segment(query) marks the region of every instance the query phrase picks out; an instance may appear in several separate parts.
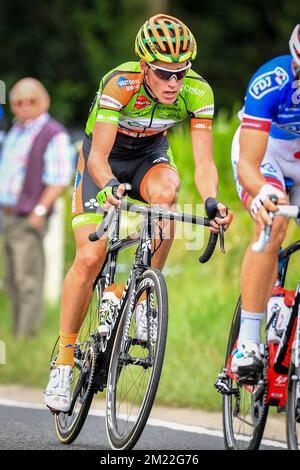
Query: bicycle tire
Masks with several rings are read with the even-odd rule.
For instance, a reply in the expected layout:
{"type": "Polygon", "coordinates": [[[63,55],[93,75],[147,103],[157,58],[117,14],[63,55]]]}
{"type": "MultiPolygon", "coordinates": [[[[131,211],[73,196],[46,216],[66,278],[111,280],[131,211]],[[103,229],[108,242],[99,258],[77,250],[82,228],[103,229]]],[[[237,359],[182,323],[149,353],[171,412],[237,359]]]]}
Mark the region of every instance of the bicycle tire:
{"type": "Polygon", "coordinates": [[[287,444],[289,450],[298,450],[300,447],[300,405],[299,394],[300,380],[295,378],[299,376],[300,370],[296,370],[295,364],[291,360],[289,369],[287,391],[286,414],[286,426],[287,444]],[[297,434],[297,426],[298,428],[298,437],[297,434]]]}
{"type": "MultiPolygon", "coordinates": [[[[163,362],[166,343],[168,316],[168,299],[166,283],[161,272],[153,267],[145,271],[137,282],[136,287],[134,305],[134,310],[142,293],[146,291],[147,299],[152,299],[151,307],[149,308],[150,300],[147,304],[148,318],[153,315],[152,322],[156,312],[157,324],[156,340],[153,340],[149,326],[151,319],[148,319],[148,337],[151,341],[147,340],[147,344],[148,356],[142,356],[139,360],[144,363],[151,363],[153,354],[153,365],[146,368],[137,364],[136,357],[142,345],[134,342],[133,337],[127,336],[127,332],[134,327],[134,314],[129,318],[127,308],[120,322],[113,347],[108,378],[106,405],[106,426],[107,436],[111,447],[115,450],[128,450],[133,448],[137,442],[145,426],[153,405],[159,383],[163,362]],[[123,389],[131,378],[134,383],[134,387],[125,392],[124,399],[130,401],[129,415],[123,420],[122,409],[123,389]],[[145,373],[150,370],[148,382],[144,394],[140,391],[144,383],[139,378],[144,369],[145,373]],[[138,391],[140,405],[137,405],[138,411],[136,416],[132,416],[133,406],[139,399],[130,397],[134,388],[138,391]],[[126,358],[127,363],[122,364],[121,357],[126,358]],[[136,363],[130,363],[131,358],[136,363]],[[129,354],[136,354],[133,358],[129,354]],[[133,424],[128,425],[130,420],[133,424]],[[125,421],[124,429],[122,430],[125,421]]],[[[124,405],[124,409],[129,404],[124,405]]]]}
{"type": "MultiPolygon", "coordinates": [[[[94,388],[91,382],[89,389],[85,391],[86,395],[83,402],[80,407],[78,414],[74,418],[74,420],[71,419],[74,411],[74,408],[70,420],[70,425],[63,423],[67,421],[69,416],[68,413],[60,413],[54,416],[56,434],[60,442],[64,444],[70,444],[77,438],[84,424],[92,402],[94,394],[94,388]]],[[[98,325],[98,314],[99,304],[104,287],[105,278],[100,278],[95,284],[93,288],[93,294],[87,314],[83,323],[78,338],[82,335],[82,339],[90,337],[90,335],[93,331],[95,326],[98,325]],[[94,303],[96,299],[96,306],[94,303]],[[85,328],[87,330],[83,332],[85,328]]],[[[77,382],[73,389],[73,394],[78,384],[77,382]]],[[[78,381],[79,381],[81,372],[79,370],[78,381]]],[[[78,397],[81,392],[80,389],[78,392],[78,397]]],[[[76,399],[75,406],[77,402],[77,397],[76,399]]]]}
{"type": "MultiPolygon", "coordinates": [[[[238,395],[223,395],[222,417],[223,419],[224,445],[227,450],[255,450],[259,449],[265,427],[269,407],[265,405],[264,401],[265,393],[263,396],[261,404],[254,402],[251,392],[244,386],[240,386],[229,375],[227,385],[231,390],[235,385],[238,395]],[[235,416],[233,415],[237,410],[237,404],[238,398],[241,402],[241,396],[246,396],[245,400],[247,400],[247,396],[251,401],[251,413],[253,421],[253,431],[252,435],[248,435],[241,434],[241,429],[239,429],[237,433],[234,428],[236,426],[232,419],[236,418],[242,422],[247,418],[235,416]],[[254,419],[255,419],[254,415],[257,411],[257,406],[260,414],[255,423],[254,419]]],[[[233,349],[239,333],[241,309],[241,298],[239,298],[235,309],[230,331],[226,353],[225,364],[227,365],[228,361],[233,349]]]]}

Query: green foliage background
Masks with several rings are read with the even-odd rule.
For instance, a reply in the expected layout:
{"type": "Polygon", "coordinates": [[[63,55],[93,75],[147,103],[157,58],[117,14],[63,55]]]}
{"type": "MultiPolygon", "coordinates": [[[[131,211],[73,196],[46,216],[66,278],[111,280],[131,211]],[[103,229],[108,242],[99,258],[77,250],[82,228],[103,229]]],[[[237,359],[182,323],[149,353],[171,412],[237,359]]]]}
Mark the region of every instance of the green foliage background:
{"type": "MultiPolygon", "coordinates": [[[[68,126],[84,127],[90,104],[97,90],[100,79],[108,70],[125,61],[134,60],[134,39],[138,29],[148,16],[162,11],[183,19],[194,33],[198,43],[198,55],[193,68],[206,78],[214,90],[217,111],[214,126],[214,153],[220,179],[219,198],[235,210],[235,218],[230,230],[226,235],[226,257],[217,252],[207,265],[198,264],[199,251],[186,251],[186,240],[175,240],[165,271],[169,290],[170,310],[168,341],[163,373],[158,394],[158,402],[168,404],[220,409],[220,397],[211,387],[222,365],[232,312],[239,292],[239,274],[242,257],[251,236],[251,221],[238,200],[233,180],[230,159],[231,140],[238,125],[236,111],[242,102],[249,78],[263,62],[277,55],[288,53],[288,39],[295,24],[299,22],[299,3],[294,0],[217,0],[213,2],[141,0],[56,0],[44,1],[2,0],[0,4],[0,79],[5,81],[8,93],[14,82],[25,76],[33,76],[42,81],[49,91],[52,100],[51,113],[68,126]]],[[[59,305],[46,308],[43,331],[38,337],[18,342],[11,336],[9,303],[1,289],[0,294],[1,308],[0,339],[4,339],[7,347],[7,364],[0,367],[0,383],[22,383],[26,385],[44,387],[48,377],[48,359],[59,328],[59,305]]],[[[189,132],[186,126],[177,126],[170,134],[170,140],[179,170],[182,182],[179,204],[200,202],[193,181],[193,162],[189,132]]],[[[74,258],[74,243],[70,223],[67,216],[66,229],[65,272],[74,258]]],[[[297,237],[297,227],[290,225],[287,243],[297,237]]],[[[297,260],[291,267],[291,287],[297,277],[297,260]]],[[[9,124],[11,116],[7,105],[6,114],[9,124]]],[[[71,191],[65,196],[70,206],[71,191]]],[[[125,265],[129,263],[130,254],[124,260],[125,265]]]]}
{"type": "Polygon", "coordinates": [[[52,114],[66,124],[83,127],[92,100],[97,90],[100,78],[112,68],[123,62],[136,59],[134,52],[134,38],[139,28],[149,15],[164,12],[182,18],[194,33],[198,44],[198,54],[193,68],[205,77],[212,86],[215,93],[217,111],[225,106],[229,111],[235,101],[242,101],[246,86],[250,77],[263,62],[277,55],[288,53],[288,40],[294,25],[299,22],[299,6],[296,0],[218,0],[212,2],[203,2],[171,0],[75,0],[32,0],[28,3],[21,0],[2,0],[0,6],[0,79],[5,81],[8,92],[15,81],[25,76],[32,76],[41,80],[49,90],[52,101],[52,114]]]}

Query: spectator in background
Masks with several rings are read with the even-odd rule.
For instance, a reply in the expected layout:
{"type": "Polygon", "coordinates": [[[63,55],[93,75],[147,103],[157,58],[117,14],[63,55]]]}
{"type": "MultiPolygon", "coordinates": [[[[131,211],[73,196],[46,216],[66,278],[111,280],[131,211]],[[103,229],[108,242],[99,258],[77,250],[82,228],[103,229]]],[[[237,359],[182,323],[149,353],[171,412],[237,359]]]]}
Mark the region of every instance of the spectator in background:
{"type": "Polygon", "coordinates": [[[0,205],[4,212],[3,225],[5,276],[5,285],[12,302],[13,332],[16,337],[23,337],[35,335],[41,326],[43,298],[44,262],[43,237],[46,230],[47,220],[56,199],[71,182],[74,166],[74,151],[65,128],[48,114],[50,102],[49,96],[45,88],[37,79],[25,78],[15,84],[10,93],[9,99],[12,112],[15,117],[15,123],[4,139],[0,164],[0,205]]]}
{"type": "MultiPolygon", "coordinates": [[[[0,159],[1,157],[1,153],[2,143],[5,135],[6,129],[6,123],[5,119],[4,106],[0,104],[0,159]]],[[[2,226],[3,216],[1,208],[0,209],[0,235],[2,231],[2,226]]]]}
{"type": "Polygon", "coordinates": [[[0,150],[1,148],[1,144],[5,134],[6,124],[5,120],[4,109],[3,105],[0,104],[0,150]]]}

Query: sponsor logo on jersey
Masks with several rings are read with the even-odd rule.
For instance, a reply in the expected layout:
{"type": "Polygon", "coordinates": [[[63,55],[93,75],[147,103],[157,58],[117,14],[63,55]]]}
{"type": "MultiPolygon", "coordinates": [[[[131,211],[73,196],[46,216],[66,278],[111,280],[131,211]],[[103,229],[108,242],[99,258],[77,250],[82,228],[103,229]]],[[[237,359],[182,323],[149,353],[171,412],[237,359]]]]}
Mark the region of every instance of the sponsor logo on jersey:
{"type": "Polygon", "coordinates": [[[137,98],[135,105],[134,103],[134,108],[139,109],[143,109],[148,106],[150,106],[152,105],[151,101],[147,100],[149,99],[143,95],[139,95],[137,98]]]}
{"type": "Polygon", "coordinates": [[[101,114],[98,114],[96,119],[97,123],[99,121],[110,121],[118,123],[119,120],[117,116],[107,116],[103,114],[99,113],[101,114]]]}
{"type": "Polygon", "coordinates": [[[271,173],[275,173],[276,175],[277,171],[270,162],[266,162],[261,164],[261,168],[271,173]]]}
{"type": "Polygon", "coordinates": [[[187,84],[185,84],[181,86],[181,91],[184,91],[190,94],[193,94],[201,97],[204,95],[205,91],[196,87],[191,87],[191,86],[187,84]]]}
{"type": "Polygon", "coordinates": [[[117,84],[120,88],[125,87],[126,87],[139,84],[139,80],[137,79],[129,79],[125,77],[120,77],[117,82],[117,84]]]}
{"type": "Polygon", "coordinates": [[[207,123],[201,123],[197,122],[199,123],[194,123],[192,127],[194,129],[206,129],[210,130],[212,128],[211,124],[207,123]]]}
{"type": "Polygon", "coordinates": [[[277,89],[281,88],[289,81],[289,77],[286,71],[280,67],[276,67],[274,70],[260,75],[254,80],[249,89],[250,95],[256,99],[261,99],[267,94],[277,89]]]}
{"type": "Polygon", "coordinates": [[[75,191],[76,191],[80,183],[82,176],[81,178],[81,174],[80,171],[77,171],[75,179],[74,190],[75,191]]]}
{"type": "Polygon", "coordinates": [[[282,128],[283,130],[294,133],[299,134],[300,134],[300,122],[296,122],[292,123],[280,124],[275,123],[276,127],[282,128]]]}
{"type": "Polygon", "coordinates": [[[84,203],[84,206],[89,209],[99,208],[97,207],[99,207],[99,203],[98,202],[95,198],[91,198],[90,200],[84,203]]]}
{"type": "Polygon", "coordinates": [[[99,107],[100,106],[108,106],[117,110],[119,110],[122,108],[122,104],[118,101],[111,97],[107,95],[102,95],[100,99],[99,107]]]}
{"type": "Polygon", "coordinates": [[[214,112],[214,105],[210,105],[202,108],[200,108],[193,112],[193,113],[196,117],[204,115],[212,115],[214,112]]]}
{"type": "Polygon", "coordinates": [[[152,163],[167,162],[169,162],[169,159],[166,157],[161,157],[159,158],[154,160],[152,163]]]}
{"type": "Polygon", "coordinates": [[[241,127],[244,129],[255,129],[264,131],[269,132],[271,125],[271,120],[257,117],[248,116],[244,115],[242,119],[242,123],[241,127]]]}

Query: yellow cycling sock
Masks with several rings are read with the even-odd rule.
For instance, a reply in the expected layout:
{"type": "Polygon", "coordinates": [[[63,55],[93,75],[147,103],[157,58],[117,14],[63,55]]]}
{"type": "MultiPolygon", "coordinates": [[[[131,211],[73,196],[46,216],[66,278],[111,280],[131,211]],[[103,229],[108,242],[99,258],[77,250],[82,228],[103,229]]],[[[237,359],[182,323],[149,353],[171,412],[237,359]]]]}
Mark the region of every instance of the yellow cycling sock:
{"type": "Polygon", "coordinates": [[[74,349],[77,338],[78,337],[78,333],[68,333],[60,332],[59,349],[59,353],[57,359],[55,363],[55,368],[59,365],[69,365],[74,368],[74,349]]]}
{"type": "Polygon", "coordinates": [[[140,297],[138,301],[138,303],[139,305],[142,301],[147,300],[147,294],[145,290],[140,297]]]}

